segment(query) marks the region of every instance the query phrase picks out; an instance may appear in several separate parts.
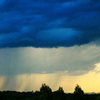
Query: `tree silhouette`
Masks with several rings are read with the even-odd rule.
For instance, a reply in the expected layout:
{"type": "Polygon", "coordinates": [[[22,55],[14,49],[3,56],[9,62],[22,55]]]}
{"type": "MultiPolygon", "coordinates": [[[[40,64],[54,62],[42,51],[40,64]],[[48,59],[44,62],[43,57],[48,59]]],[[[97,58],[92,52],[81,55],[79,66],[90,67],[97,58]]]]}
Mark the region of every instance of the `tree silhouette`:
{"type": "Polygon", "coordinates": [[[75,88],[74,94],[83,95],[84,93],[84,92],[78,84],[77,84],[75,88]]]}
{"type": "Polygon", "coordinates": [[[59,87],[58,92],[63,93],[64,93],[64,91],[62,87],[59,87]]]}
{"type": "Polygon", "coordinates": [[[9,91],[10,90],[6,91],[0,91],[0,100],[100,100],[100,93],[94,94],[84,94],[84,92],[79,85],[76,85],[74,92],[75,93],[64,93],[64,91],[62,87],[59,87],[58,90],[52,92],[52,90],[48,85],[44,84],[43,83],[40,89],[40,91],[38,91],[32,92],[34,91],[25,92],[9,91]]]}
{"type": "Polygon", "coordinates": [[[74,100],[84,100],[84,92],[78,84],[77,84],[75,88],[74,95],[74,100]]]}
{"type": "Polygon", "coordinates": [[[42,84],[41,88],[40,89],[41,94],[40,99],[41,100],[51,100],[52,98],[52,91],[50,87],[45,84],[42,84]]]}
{"type": "Polygon", "coordinates": [[[49,93],[52,92],[51,88],[44,83],[44,85],[43,83],[40,89],[40,93],[41,92],[49,93]]]}

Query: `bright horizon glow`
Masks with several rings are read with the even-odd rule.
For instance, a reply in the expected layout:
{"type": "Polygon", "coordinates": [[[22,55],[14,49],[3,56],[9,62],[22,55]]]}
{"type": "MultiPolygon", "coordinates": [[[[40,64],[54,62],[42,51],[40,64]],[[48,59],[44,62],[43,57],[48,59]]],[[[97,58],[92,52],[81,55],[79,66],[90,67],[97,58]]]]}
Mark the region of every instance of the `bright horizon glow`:
{"type": "Polygon", "coordinates": [[[70,92],[74,92],[74,87],[75,89],[76,84],[79,84],[84,91],[85,92],[100,92],[99,86],[100,82],[99,76],[100,78],[100,62],[99,64],[100,58],[100,47],[95,45],[84,45],[79,47],[77,46],[66,48],[53,48],[49,49],[45,48],[23,48],[5,49],[1,49],[0,52],[0,68],[2,69],[0,73],[0,90],[5,90],[24,91],[34,91],[39,90],[43,82],[50,86],[50,88],[54,91],[58,89],[60,85],[62,88],[63,86],[64,91],[70,93],[70,92]],[[51,71],[51,72],[48,71],[52,70],[51,71]]]}
{"type": "Polygon", "coordinates": [[[97,64],[96,65],[96,66],[94,70],[92,70],[86,74],[78,76],[71,76],[64,74],[59,73],[45,74],[25,74],[14,76],[9,76],[10,80],[8,84],[4,87],[3,88],[4,83],[8,80],[5,80],[8,78],[1,76],[0,78],[1,82],[0,80],[0,90],[8,90],[25,91],[32,91],[32,90],[34,91],[39,90],[43,82],[44,83],[45,83],[50,86],[50,88],[54,91],[58,89],[60,85],[62,88],[63,86],[64,91],[70,93],[74,92],[74,87],[75,89],[76,84],[79,84],[86,94],[88,92],[93,92],[97,93],[100,92],[100,87],[99,89],[100,81],[100,63],[99,63],[97,64]],[[14,87],[11,86],[15,85],[14,86],[14,87]]]}

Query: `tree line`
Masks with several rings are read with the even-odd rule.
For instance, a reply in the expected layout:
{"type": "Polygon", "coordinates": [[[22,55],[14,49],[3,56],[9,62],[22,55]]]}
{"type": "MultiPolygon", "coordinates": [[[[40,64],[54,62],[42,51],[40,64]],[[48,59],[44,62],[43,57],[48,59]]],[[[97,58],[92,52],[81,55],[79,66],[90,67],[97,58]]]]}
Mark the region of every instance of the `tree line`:
{"type": "Polygon", "coordinates": [[[84,92],[79,85],[76,85],[75,89],[73,93],[65,93],[62,87],[59,87],[58,90],[54,91],[52,91],[52,90],[48,85],[44,84],[43,83],[40,89],[40,91],[38,91],[32,92],[34,91],[29,92],[25,92],[9,91],[0,91],[0,100],[100,100],[100,94],[85,94],[84,92]]]}

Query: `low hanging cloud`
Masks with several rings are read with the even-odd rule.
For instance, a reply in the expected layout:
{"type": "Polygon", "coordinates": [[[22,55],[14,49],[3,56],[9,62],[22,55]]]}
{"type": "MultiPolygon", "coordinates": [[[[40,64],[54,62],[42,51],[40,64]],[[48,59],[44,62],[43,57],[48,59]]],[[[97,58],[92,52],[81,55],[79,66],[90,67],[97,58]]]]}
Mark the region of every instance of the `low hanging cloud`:
{"type": "Polygon", "coordinates": [[[84,74],[92,70],[97,66],[94,65],[100,62],[100,48],[99,46],[91,45],[85,45],[83,46],[79,46],[81,47],[76,46],[68,48],[57,48],[59,49],[53,48],[50,49],[46,48],[17,48],[1,49],[0,52],[0,75],[8,76],[11,75],[28,74],[36,73],[40,74],[45,73],[60,73],[65,74],[63,73],[70,75],[79,75],[84,74]]]}
{"type": "Polygon", "coordinates": [[[59,47],[63,46],[66,47],[70,46],[86,44],[97,40],[100,38],[100,1],[98,0],[22,0],[18,1],[12,0],[0,0],[0,48],[11,47],[31,47],[29,46],[36,47],[44,47],[42,48],[51,47],[59,47]]]}

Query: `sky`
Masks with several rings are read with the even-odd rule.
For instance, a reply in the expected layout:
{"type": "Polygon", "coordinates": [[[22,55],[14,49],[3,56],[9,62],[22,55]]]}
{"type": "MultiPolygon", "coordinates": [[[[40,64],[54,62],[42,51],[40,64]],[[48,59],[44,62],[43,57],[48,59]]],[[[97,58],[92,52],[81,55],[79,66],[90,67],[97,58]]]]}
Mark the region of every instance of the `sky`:
{"type": "Polygon", "coordinates": [[[63,87],[65,92],[73,92],[75,87],[77,83],[82,87],[85,92],[100,92],[99,86],[100,82],[100,24],[100,0],[16,0],[18,1],[12,0],[0,0],[0,90],[7,90],[26,91],[39,90],[43,82],[50,86],[53,90],[57,90],[59,86],[63,87]]]}

